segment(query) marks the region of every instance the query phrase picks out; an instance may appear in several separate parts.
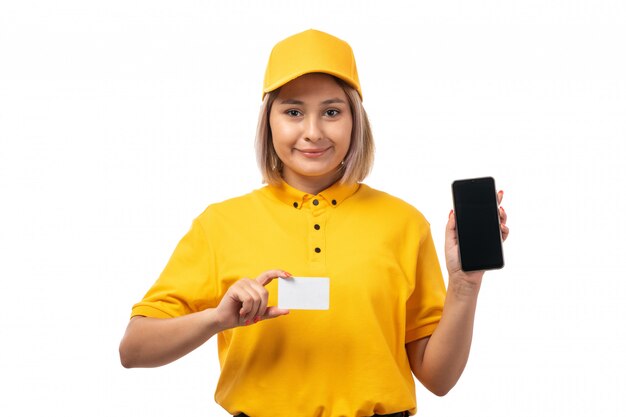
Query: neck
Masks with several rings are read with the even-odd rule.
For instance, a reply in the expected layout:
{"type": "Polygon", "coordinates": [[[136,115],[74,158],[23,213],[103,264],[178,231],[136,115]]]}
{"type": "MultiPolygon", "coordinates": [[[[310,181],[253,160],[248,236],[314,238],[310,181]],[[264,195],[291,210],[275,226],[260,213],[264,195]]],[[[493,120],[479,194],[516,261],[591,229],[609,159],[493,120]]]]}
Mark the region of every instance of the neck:
{"type": "Polygon", "coordinates": [[[284,181],[290,186],[296,189],[310,194],[315,195],[328,188],[338,181],[341,176],[341,172],[336,172],[331,175],[327,175],[318,177],[306,177],[294,175],[283,175],[284,181]]]}

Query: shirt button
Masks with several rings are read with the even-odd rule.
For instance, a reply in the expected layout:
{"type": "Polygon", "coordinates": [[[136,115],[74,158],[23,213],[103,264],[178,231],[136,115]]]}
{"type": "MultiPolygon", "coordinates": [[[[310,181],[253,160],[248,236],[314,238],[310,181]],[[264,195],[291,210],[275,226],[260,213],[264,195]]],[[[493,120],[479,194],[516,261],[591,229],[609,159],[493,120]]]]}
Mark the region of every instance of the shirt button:
{"type": "Polygon", "coordinates": [[[322,252],[321,251],[321,249],[317,247],[316,249],[315,247],[315,252],[318,253],[322,252]]]}
{"type": "Polygon", "coordinates": [[[314,226],[315,230],[320,230],[320,225],[319,224],[315,224],[314,226]]]}
{"type": "Polygon", "coordinates": [[[332,205],[336,205],[337,203],[338,202],[334,199],[331,201],[332,205]]]}
{"type": "Polygon", "coordinates": [[[313,205],[317,206],[319,203],[320,202],[316,199],[313,200],[313,205]]]}
{"type": "Polygon", "coordinates": [[[296,202],[293,203],[294,208],[297,208],[298,207],[298,203],[296,202]]]}

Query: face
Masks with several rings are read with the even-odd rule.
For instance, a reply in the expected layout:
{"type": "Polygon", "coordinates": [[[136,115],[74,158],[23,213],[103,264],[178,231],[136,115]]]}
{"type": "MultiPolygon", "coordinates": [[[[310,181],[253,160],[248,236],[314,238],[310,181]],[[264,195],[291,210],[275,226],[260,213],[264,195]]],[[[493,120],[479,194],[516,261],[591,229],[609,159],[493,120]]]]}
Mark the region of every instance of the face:
{"type": "Polygon", "coordinates": [[[285,181],[290,185],[302,191],[316,194],[336,182],[341,175],[340,166],[349,149],[352,129],[352,115],[348,99],[345,93],[331,75],[314,73],[304,75],[284,85],[281,89],[271,108],[269,121],[275,151],[284,165],[282,174],[285,181]]]}

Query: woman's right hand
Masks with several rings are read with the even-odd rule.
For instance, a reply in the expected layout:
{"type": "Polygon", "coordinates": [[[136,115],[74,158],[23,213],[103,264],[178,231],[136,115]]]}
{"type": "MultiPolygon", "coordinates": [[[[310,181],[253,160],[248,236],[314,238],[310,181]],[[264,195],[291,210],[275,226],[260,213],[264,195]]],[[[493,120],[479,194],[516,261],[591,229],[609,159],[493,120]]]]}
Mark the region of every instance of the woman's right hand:
{"type": "Polygon", "coordinates": [[[262,319],[273,318],[289,313],[289,310],[267,307],[268,294],[264,286],[276,277],[287,278],[292,275],[282,270],[271,270],[263,273],[255,279],[241,279],[230,287],[217,307],[173,318],[163,319],[139,316],[132,317],[120,345],[120,359],[123,367],[152,367],[159,366],[172,362],[194,350],[216,334],[224,330],[243,325],[255,323],[262,319]]]}
{"type": "Polygon", "coordinates": [[[275,278],[289,278],[293,276],[289,273],[282,270],[272,270],[261,273],[256,279],[243,278],[234,283],[227,291],[220,303],[216,308],[217,319],[224,330],[240,326],[250,325],[259,322],[260,320],[278,317],[289,313],[289,310],[284,309],[280,309],[274,306],[267,307],[268,299],[268,293],[265,286],[275,278]]]}

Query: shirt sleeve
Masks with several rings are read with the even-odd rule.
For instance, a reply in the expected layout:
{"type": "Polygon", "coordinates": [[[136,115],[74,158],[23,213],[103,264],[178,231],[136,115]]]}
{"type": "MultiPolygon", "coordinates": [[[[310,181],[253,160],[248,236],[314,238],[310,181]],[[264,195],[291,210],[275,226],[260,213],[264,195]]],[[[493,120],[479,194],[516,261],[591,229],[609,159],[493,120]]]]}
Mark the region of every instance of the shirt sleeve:
{"type": "Polygon", "coordinates": [[[431,335],[440,321],[446,294],[446,290],[439,262],[429,226],[420,242],[416,264],[415,287],[407,302],[407,316],[405,344],[431,335]]]}
{"type": "Polygon", "coordinates": [[[158,318],[176,317],[203,310],[217,305],[217,292],[214,278],[212,276],[212,250],[202,225],[199,220],[195,219],[186,235],[181,239],[160,276],[141,301],[133,306],[131,317],[139,315],[158,318]]]}

